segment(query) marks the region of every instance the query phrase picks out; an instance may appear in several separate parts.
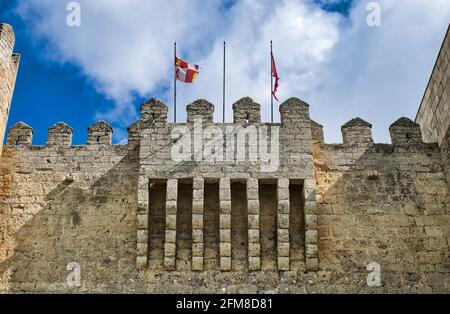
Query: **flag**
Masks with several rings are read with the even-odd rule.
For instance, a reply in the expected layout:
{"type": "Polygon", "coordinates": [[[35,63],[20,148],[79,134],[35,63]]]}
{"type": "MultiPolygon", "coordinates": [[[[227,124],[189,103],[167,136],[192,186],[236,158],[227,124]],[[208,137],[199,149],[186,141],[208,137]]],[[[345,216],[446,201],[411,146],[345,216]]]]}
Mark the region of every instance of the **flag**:
{"type": "Polygon", "coordinates": [[[274,57],[272,52],[271,56],[272,68],[272,75],[275,79],[275,84],[274,84],[272,93],[274,97],[277,101],[279,101],[276,95],[279,84],[279,78],[276,67],[274,57]]]}
{"type": "Polygon", "coordinates": [[[190,64],[185,61],[184,61],[177,57],[175,57],[176,77],[177,80],[187,83],[193,83],[193,81],[197,78],[199,71],[199,66],[194,64],[190,64]]]}

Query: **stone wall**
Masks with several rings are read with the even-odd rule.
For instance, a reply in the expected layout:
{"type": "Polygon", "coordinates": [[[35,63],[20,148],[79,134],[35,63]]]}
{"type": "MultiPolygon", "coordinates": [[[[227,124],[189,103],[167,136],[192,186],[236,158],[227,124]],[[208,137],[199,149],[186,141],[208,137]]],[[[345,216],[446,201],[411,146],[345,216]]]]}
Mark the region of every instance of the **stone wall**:
{"type": "MultiPolygon", "coordinates": [[[[71,146],[72,128],[62,123],[50,127],[47,146],[32,146],[33,129],[24,123],[17,123],[10,129],[0,168],[0,287],[2,292],[179,292],[205,293],[216,292],[293,293],[318,292],[449,292],[450,277],[449,266],[450,201],[439,145],[422,143],[419,125],[405,118],[400,119],[390,126],[392,144],[372,144],[371,124],[357,118],[343,126],[343,144],[324,144],[320,124],[309,121],[306,134],[311,134],[310,142],[313,180],[294,173],[279,173],[265,177],[246,161],[239,165],[255,172],[219,172],[220,163],[196,165],[196,171],[164,172],[171,160],[149,169],[150,155],[159,152],[153,147],[164,147],[166,130],[156,127],[157,114],[153,113],[153,122],[141,120],[129,127],[129,145],[110,145],[112,129],[106,122],[99,122],[90,127],[87,146],[71,146]],[[65,280],[69,272],[66,267],[71,262],[80,263],[82,287],[69,288],[65,280]],[[367,264],[377,262],[381,266],[382,287],[367,286],[367,264]]],[[[284,138],[282,152],[292,154],[300,150],[292,150],[284,138]]],[[[283,124],[285,137],[291,129],[283,124]]],[[[291,169],[288,163],[279,169],[291,169]]],[[[159,104],[162,113],[167,111],[159,104]]]]}
{"type": "Polygon", "coordinates": [[[59,128],[59,134],[53,126],[49,131],[49,146],[31,146],[33,130],[24,124],[17,124],[10,130],[8,142],[17,143],[17,138],[21,138],[20,144],[5,147],[0,163],[0,292],[67,291],[66,279],[68,272],[66,268],[70,262],[80,263],[82,274],[82,287],[77,291],[103,292],[119,290],[132,291],[137,274],[135,267],[137,186],[138,159],[139,155],[138,147],[131,145],[111,145],[99,144],[83,146],[71,146],[67,138],[67,128],[59,128]]]}
{"type": "Polygon", "coordinates": [[[415,121],[421,125],[424,141],[433,143],[435,142],[442,143],[450,125],[450,25],[440,51],[427,87],[415,121]]]}
{"type": "Polygon", "coordinates": [[[6,24],[0,24],[0,155],[1,157],[5,133],[9,114],[12,95],[13,95],[14,87],[18,69],[20,56],[17,54],[13,54],[13,50],[15,42],[15,38],[13,30],[11,26],[6,24]]]}
{"type": "Polygon", "coordinates": [[[447,165],[445,169],[447,180],[450,186],[450,155],[450,150],[448,146],[450,130],[450,26],[449,26],[429,81],[416,117],[416,122],[421,125],[424,141],[430,143],[438,143],[442,148],[442,157],[445,165],[447,165]]]}
{"type": "MultiPolygon", "coordinates": [[[[364,143],[330,144],[318,143],[314,145],[314,157],[316,173],[320,269],[329,271],[332,278],[339,278],[327,288],[337,291],[370,291],[366,286],[367,265],[372,262],[378,263],[381,267],[383,287],[377,290],[385,292],[450,292],[450,262],[449,258],[450,220],[450,201],[438,144],[422,144],[419,126],[408,119],[404,118],[394,123],[390,128],[393,145],[379,144],[372,144],[368,146],[364,143]],[[341,285],[352,284],[352,288],[341,285]],[[420,136],[413,137],[418,131],[420,136]]],[[[370,133],[369,123],[367,127],[365,133],[370,133]]]]}

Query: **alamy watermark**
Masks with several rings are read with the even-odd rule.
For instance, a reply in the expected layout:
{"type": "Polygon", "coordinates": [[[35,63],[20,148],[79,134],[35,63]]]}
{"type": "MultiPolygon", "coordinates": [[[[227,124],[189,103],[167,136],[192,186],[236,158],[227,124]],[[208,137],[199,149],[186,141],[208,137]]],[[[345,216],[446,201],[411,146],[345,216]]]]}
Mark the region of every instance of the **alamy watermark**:
{"type": "Polygon", "coordinates": [[[381,4],[378,2],[373,1],[375,2],[370,2],[368,3],[366,8],[369,13],[366,20],[369,27],[380,27],[381,25],[381,4]]]}
{"type": "Polygon", "coordinates": [[[72,27],[80,27],[81,25],[81,5],[77,2],[71,2],[67,4],[66,9],[69,13],[66,18],[66,22],[67,26],[72,27]]]}
{"type": "Polygon", "coordinates": [[[79,263],[75,262],[72,262],[68,264],[67,263],[66,270],[70,271],[66,278],[66,282],[68,287],[72,288],[81,286],[81,267],[79,263]]]}
{"type": "Polygon", "coordinates": [[[381,285],[381,265],[376,262],[372,262],[368,264],[366,269],[370,272],[367,277],[367,285],[370,287],[380,287],[381,285]]]}
{"type": "Polygon", "coordinates": [[[172,145],[171,150],[171,157],[173,162],[178,163],[195,161],[213,164],[222,162],[236,164],[248,163],[252,165],[259,165],[260,172],[274,172],[278,170],[280,164],[279,149],[279,126],[253,125],[249,125],[245,127],[228,125],[223,128],[213,125],[204,127],[201,118],[194,119],[194,126],[192,130],[187,126],[176,126],[171,132],[172,145]]]}

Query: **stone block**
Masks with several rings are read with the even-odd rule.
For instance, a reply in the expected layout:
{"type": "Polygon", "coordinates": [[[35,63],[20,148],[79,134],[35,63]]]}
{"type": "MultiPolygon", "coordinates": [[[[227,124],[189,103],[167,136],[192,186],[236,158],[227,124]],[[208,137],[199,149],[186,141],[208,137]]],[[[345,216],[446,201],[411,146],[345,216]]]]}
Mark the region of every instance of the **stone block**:
{"type": "Polygon", "coordinates": [[[166,214],[171,215],[176,215],[177,211],[177,202],[175,201],[167,201],[166,204],[166,214]]]}
{"type": "Polygon", "coordinates": [[[138,221],[137,226],[138,229],[148,229],[148,215],[138,215],[137,218],[138,221]]]}
{"type": "Polygon", "coordinates": [[[248,214],[248,228],[251,229],[259,229],[259,215],[248,214]]]}
{"type": "Polygon", "coordinates": [[[248,243],[248,256],[251,257],[256,257],[260,256],[260,251],[261,251],[259,243],[248,243]]]}
{"type": "Polygon", "coordinates": [[[278,243],[277,246],[277,251],[278,257],[289,257],[290,254],[289,253],[290,246],[288,242],[286,243],[278,243]]]}
{"type": "Polygon", "coordinates": [[[148,251],[148,244],[146,243],[137,243],[137,247],[136,254],[138,256],[142,256],[147,257],[148,251]]]}
{"type": "Polygon", "coordinates": [[[259,214],[260,209],[259,202],[258,200],[248,200],[247,204],[248,208],[247,209],[249,214],[259,214]]]}
{"type": "Polygon", "coordinates": [[[289,243],[289,229],[278,229],[277,232],[277,239],[278,243],[282,243],[284,242],[289,243]]]}
{"type": "Polygon", "coordinates": [[[140,243],[148,243],[148,231],[146,230],[138,230],[137,233],[137,242],[140,243]]]}
{"type": "Polygon", "coordinates": [[[311,258],[307,257],[305,261],[305,267],[307,271],[317,271],[319,269],[319,265],[318,258],[311,258]]]}
{"type": "Polygon", "coordinates": [[[195,214],[202,214],[204,209],[203,208],[203,202],[197,201],[193,201],[192,213],[195,214]]]}
{"type": "Polygon", "coordinates": [[[255,271],[260,270],[261,266],[260,257],[249,257],[248,260],[249,264],[248,266],[250,271],[255,271]]]}
{"type": "Polygon", "coordinates": [[[289,229],[289,215],[287,214],[278,214],[277,219],[278,217],[278,228],[283,229],[289,229]]]}
{"type": "Polygon", "coordinates": [[[289,189],[283,188],[278,188],[277,193],[277,197],[279,202],[289,200],[289,189]]]}
{"type": "Polygon", "coordinates": [[[169,201],[177,201],[178,187],[178,180],[176,179],[170,179],[168,180],[167,181],[167,185],[166,200],[169,201]]]}
{"type": "Polygon", "coordinates": [[[279,200],[278,203],[278,213],[283,214],[289,214],[290,208],[290,201],[288,200],[279,200]]]}
{"type": "Polygon", "coordinates": [[[306,244],[317,244],[317,230],[306,230],[306,244]]]}
{"type": "Polygon", "coordinates": [[[219,223],[220,225],[220,229],[227,229],[231,228],[231,215],[229,214],[220,214],[220,219],[219,223]]]}
{"type": "Polygon", "coordinates": [[[220,203],[220,213],[225,214],[231,214],[231,201],[225,201],[221,200],[220,203]]]}
{"type": "Polygon", "coordinates": [[[192,270],[195,271],[203,271],[204,265],[204,261],[203,257],[194,256],[192,259],[192,270]]]}
{"type": "Polygon", "coordinates": [[[164,255],[167,257],[174,257],[176,254],[176,247],[175,243],[165,243],[164,246],[164,255]]]}
{"type": "Polygon", "coordinates": [[[278,181],[278,189],[287,189],[288,191],[289,187],[289,179],[285,178],[279,178],[278,181]]]}
{"type": "Polygon", "coordinates": [[[196,190],[203,190],[204,188],[204,179],[202,178],[197,177],[193,178],[193,189],[196,190]]]}
{"type": "Polygon", "coordinates": [[[203,230],[198,229],[194,229],[193,231],[192,229],[192,239],[193,243],[203,243],[203,230]]]}
{"type": "Polygon", "coordinates": [[[227,201],[231,200],[231,192],[229,187],[227,188],[221,188],[219,191],[219,199],[222,201],[227,201]]]}
{"type": "Polygon", "coordinates": [[[202,218],[204,218],[202,214],[193,214],[192,217],[192,228],[195,229],[203,229],[204,219],[202,218]]]}
{"type": "Polygon", "coordinates": [[[176,258],[174,257],[164,257],[164,268],[169,271],[171,271],[175,270],[176,266],[176,258]]]}
{"type": "Polygon", "coordinates": [[[172,230],[176,230],[176,226],[177,216],[175,215],[166,215],[166,229],[172,230]]]}
{"type": "Polygon", "coordinates": [[[277,259],[278,269],[281,271],[289,271],[290,269],[290,261],[289,257],[278,257],[277,259]]]}
{"type": "Polygon", "coordinates": [[[223,271],[230,271],[232,268],[231,257],[220,257],[220,270],[223,271]]]}
{"type": "Polygon", "coordinates": [[[249,189],[248,187],[247,192],[247,199],[250,200],[258,200],[259,198],[259,194],[258,189],[249,189]]]}
{"type": "Polygon", "coordinates": [[[305,217],[305,227],[307,230],[310,229],[316,229],[317,227],[317,215],[313,214],[306,214],[305,217]]]}
{"type": "Polygon", "coordinates": [[[231,230],[229,229],[220,229],[220,242],[231,242],[231,230]]]}
{"type": "Polygon", "coordinates": [[[146,269],[147,265],[147,257],[145,256],[137,256],[136,259],[136,266],[138,270],[142,270],[146,269]]]}
{"type": "Polygon", "coordinates": [[[306,244],[306,255],[313,256],[315,257],[317,255],[318,251],[318,245],[316,244],[306,244]]]}
{"type": "Polygon", "coordinates": [[[165,243],[176,243],[176,230],[166,230],[165,233],[165,243]]]}
{"type": "Polygon", "coordinates": [[[231,257],[231,243],[227,242],[223,243],[220,243],[220,256],[229,257],[231,257]]]}
{"type": "Polygon", "coordinates": [[[195,256],[203,256],[204,254],[204,243],[193,243],[192,246],[192,255],[195,256]]]}
{"type": "Polygon", "coordinates": [[[248,242],[251,243],[259,243],[260,241],[260,233],[259,229],[249,229],[248,232],[248,242]]]}

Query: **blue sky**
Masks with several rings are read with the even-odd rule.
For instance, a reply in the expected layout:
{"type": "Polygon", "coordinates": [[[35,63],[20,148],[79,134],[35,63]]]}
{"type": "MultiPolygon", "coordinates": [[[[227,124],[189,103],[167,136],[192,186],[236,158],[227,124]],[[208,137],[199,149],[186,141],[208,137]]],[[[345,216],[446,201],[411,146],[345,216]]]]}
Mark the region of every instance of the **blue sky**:
{"type": "Polygon", "coordinates": [[[372,29],[366,25],[367,1],[336,0],[234,1],[182,1],[169,5],[162,1],[143,2],[139,0],[130,0],[127,7],[119,0],[80,0],[83,26],[71,29],[65,25],[67,1],[35,0],[0,0],[0,21],[13,25],[16,33],[15,51],[22,55],[8,126],[22,120],[35,129],[34,144],[45,144],[48,126],[63,120],[74,128],[73,144],[86,143],[88,126],[100,118],[109,121],[115,129],[114,143],[126,141],[126,126],[137,120],[139,104],[151,97],[158,97],[171,106],[171,50],[174,39],[179,43],[179,55],[204,67],[196,85],[179,87],[179,122],[184,120],[184,105],[197,98],[205,98],[216,104],[215,120],[220,121],[221,69],[221,41],[227,40],[229,57],[227,82],[229,86],[227,120],[231,121],[231,102],[248,95],[263,105],[263,120],[268,120],[268,98],[264,95],[268,80],[265,69],[268,62],[265,53],[270,39],[274,39],[274,49],[281,78],[280,85],[281,100],[296,96],[310,102],[312,118],[325,126],[327,142],[340,142],[340,125],[358,115],[372,123],[376,142],[389,142],[387,126],[401,116],[414,117],[450,18],[450,2],[442,0],[382,0],[382,27],[372,29]],[[186,21],[181,21],[178,12],[184,10],[199,14],[186,21]]]}

